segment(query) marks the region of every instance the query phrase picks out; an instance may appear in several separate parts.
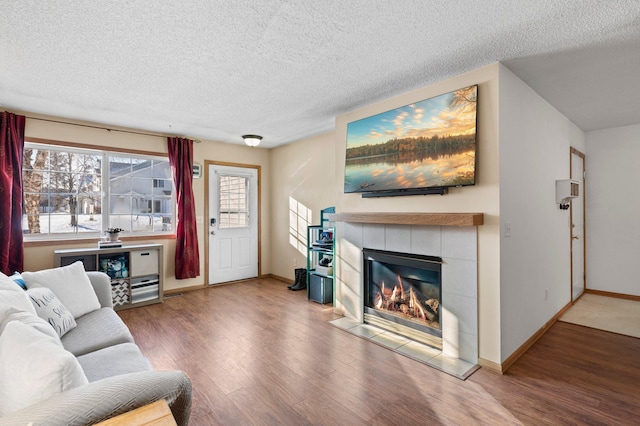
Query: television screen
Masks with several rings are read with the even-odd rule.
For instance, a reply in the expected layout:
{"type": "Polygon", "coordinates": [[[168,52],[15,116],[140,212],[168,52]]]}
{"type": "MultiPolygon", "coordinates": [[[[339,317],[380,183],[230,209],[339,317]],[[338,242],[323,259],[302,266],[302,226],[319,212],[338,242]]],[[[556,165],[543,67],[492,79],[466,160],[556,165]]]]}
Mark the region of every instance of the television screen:
{"type": "Polygon", "coordinates": [[[419,189],[474,185],[476,172],[476,134],[477,84],[356,121],[347,124],[347,134],[344,193],[396,192],[396,195],[409,195],[419,189]]]}

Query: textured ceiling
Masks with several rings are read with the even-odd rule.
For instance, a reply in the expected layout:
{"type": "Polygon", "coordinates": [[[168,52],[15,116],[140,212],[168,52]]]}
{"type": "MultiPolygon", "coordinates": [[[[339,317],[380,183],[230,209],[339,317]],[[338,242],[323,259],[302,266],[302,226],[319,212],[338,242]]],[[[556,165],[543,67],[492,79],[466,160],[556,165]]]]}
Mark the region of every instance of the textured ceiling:
{"type": "Polygon", "coordinates": [[[640,123],[640,0],[548,0],[526,1],[493,0],[411,1],[346,0],[288,1],[261,0],[107,1],[81,0],[51,1],[29,0],[0,0],[0,107],[169,134],[241,144],[240,135],[251,132],[264,136],[262,147],[273,147],[333,129],[336,115],[500,60],[584,131],[640,123]]]}

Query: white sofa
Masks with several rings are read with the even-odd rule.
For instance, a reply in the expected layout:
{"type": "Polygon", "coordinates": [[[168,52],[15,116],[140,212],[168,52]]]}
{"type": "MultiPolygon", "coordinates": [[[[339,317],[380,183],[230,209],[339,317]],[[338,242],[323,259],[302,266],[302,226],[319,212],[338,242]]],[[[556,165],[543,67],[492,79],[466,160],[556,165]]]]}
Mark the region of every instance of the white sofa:
{"type": "Polygon", "coordinates": [[[161,399],[167,401],[174,417],[179,425],[187,425],[190,413],[192,392],[190,379],[181,371],[154,371],[135,343],[127,327],[113,309],[109,276],[99,272],[85,272],[80,262],[67,267],[22,274],[28,290],[23,290],[4,274],[0,274],[0,425],[89,425],[121,414],[161,399]],[[83,287],[77,286],[76,279],[81,273],[83,287]],[[60,312],[66,320],[59,323],[60,312]],[[58,337],[61,329],[65,329],[62,336],[58,337]],[[39,310],[45,305],[45,313],[39,310]]]}

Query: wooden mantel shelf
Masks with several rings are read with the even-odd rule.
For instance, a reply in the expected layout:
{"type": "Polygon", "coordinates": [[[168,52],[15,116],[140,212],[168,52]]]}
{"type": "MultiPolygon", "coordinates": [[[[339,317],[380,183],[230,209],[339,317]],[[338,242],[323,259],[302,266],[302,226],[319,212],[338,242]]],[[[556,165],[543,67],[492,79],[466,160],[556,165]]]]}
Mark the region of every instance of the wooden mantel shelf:
{"type": "Polygon", "coordinates": [[[345,222],[362,223],[383,224],[420,225],[443,226],[476,226],[483,225],[484,221],[484,217],[483,213],[391,213],[378,212],[374,213],[339,213],[327,215],[327,219],[336,222],[345,222]]]}

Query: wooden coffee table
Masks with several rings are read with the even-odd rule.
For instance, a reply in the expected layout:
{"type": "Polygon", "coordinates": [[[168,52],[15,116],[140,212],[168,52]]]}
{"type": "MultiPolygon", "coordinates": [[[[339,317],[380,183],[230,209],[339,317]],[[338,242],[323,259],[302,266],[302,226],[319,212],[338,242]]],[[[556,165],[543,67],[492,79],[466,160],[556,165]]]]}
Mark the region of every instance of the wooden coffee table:
{"type": "Polygon", "coordinates": [[[162,426],[177,426],[170,410],[165,400],[160,400],[155,402],[96,424],[96,426],[114,426],[118,425],[137,426],[147,425],[162,426]]]}

